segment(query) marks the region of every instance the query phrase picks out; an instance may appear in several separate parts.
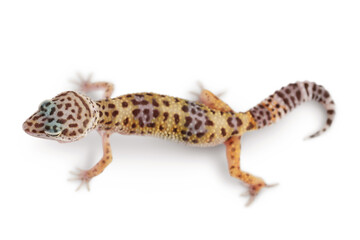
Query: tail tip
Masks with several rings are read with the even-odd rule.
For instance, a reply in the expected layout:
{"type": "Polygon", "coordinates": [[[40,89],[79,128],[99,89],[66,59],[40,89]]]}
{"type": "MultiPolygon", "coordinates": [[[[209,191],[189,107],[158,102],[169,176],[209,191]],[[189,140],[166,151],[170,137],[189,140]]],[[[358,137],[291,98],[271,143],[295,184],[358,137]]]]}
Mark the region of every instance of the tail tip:
{"type": "Polygon", "coordinates": [[[306,141],[316,137],[320,135],[321,133],[322,132],[318,132],[316,133],[311,135],[304,138],[304,141],[306,141]]]}
{"type": "Polygon", "coordinates": [[[313,134],[304,138],[304,140],[308,140],[319,136],[323,134],[323,133],[327,131],[328,127],[323,128],[322,130],[320,130],[313,134]]]}

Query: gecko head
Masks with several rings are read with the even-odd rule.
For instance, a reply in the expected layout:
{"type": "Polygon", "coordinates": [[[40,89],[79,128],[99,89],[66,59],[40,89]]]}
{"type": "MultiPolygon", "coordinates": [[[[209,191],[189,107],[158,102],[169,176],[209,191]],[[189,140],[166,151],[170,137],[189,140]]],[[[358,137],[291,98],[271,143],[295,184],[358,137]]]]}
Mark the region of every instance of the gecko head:
{"type": "Polygon", "coordinates": [[[59,94],[50,100],[46,100],[41,103],[38,110],[24,122],[23,127],[25,132],[32,136],[48,139],[56,140],[60,142],[70,142],[78,140],[85,136],[89,131],[95,128],[99,117],[98,108],[95,102],[86,96],[73,91],[70,91],[59,94]]]}

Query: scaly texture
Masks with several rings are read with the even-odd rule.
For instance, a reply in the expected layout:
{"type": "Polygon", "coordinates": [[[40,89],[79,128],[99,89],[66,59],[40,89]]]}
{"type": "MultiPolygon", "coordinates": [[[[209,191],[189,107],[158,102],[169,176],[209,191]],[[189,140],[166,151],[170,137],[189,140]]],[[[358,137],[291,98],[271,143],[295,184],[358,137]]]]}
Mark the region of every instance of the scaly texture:
{"type": "Polygon", "coordinates": [[[151,93],[138,93],[136,94],[130,94],[109,100],[105,99],[97,102],[99,113],[98,129],[107,131],[109,130],[123,134],[152,135],[172,139],[190,144],[201,146],[213,146],[222,143],[231,136],[244,132],[249,123],[249,118],[240,113],[239,114],[212,109],[203,104],[182,99],[168,96],[151,93]]]}
{"type": "Polygon", "coordinates": [[[335,107],[334,102],[330,96],[329,92],[322,86],[312,82],[298,82],[287,86],[280,89],[253,108],[250,111],[254,119],[256,120],[257,128],[261,128],[269,125],[275,122],[283,116],[302,103],[307,101],[314,100],[322,104],[327,112],[327,120],[325,126],[320,130],[308,137],[312,138],[318,136],[322,133],[326,131],[331,125],[333,121],[335,114],[335,107]]]}
{"type": "Polygon", "coordinates": [[[262,188],[272,186],[265,183],[263,179],[241,170],[240,165],[240,144],[241,136],[246,132],[262,128],[275,122],[303,102],[314,100],[322,104],[327,111],[327,119],[325,127],[309,137],[315,137],[326,131],[332,123],[335,114],[334,103],[329,94],[323,87],[311,82],[298,82],[284,87],[245,113],[235,113],[229,106],[208,90],[202,90],[198,102],[192,102],[184,99],[151,93],[140,93],[123,95],[116,98],[110,98],[113,91],[113,84],[105,82],[91,83],[89,79],[81,79],[80,87],[83,92],[99,89],[104,89],[104,100],[94,101],[85,95],[71,91],[62,93],[49,100],[44,101],[33,115],[23,123],[23,128],[26,133],[36,137],[56,140],[60,142],[70,142],[78,140],[85,136],[91,130],[96,129],[102,137],[103,147],[103,157],[95,166],[88,170],[81,170],[75,173],[75,178],[88,186],[90,180],[101,173],[112,162],[112,156],[109,138],[112,133],[144,135],[150,135],[178,141],[197,146],[209,147],[224,143],[226,147],[226,152],[230,175],[246,183],[249,187],[250,203],[262,188]]]}

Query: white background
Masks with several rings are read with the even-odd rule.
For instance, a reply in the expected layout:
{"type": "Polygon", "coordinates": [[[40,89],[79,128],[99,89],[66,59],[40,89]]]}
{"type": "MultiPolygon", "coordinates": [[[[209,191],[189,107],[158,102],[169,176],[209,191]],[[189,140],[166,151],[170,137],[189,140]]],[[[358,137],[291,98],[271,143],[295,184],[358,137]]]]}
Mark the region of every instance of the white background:
{"type": "Polygon", "coordinates": [[[1,110],[0,239],[321,239],[359,239],[360,202],[359,191],[359,123],[360,9],[358,1],[183,1],[16,1],[1,1],[0,6],[0,52],[1,110]],[[269,183],[279,183],[279,187],[263,190],[251,207],[245,207],[246,198],[239,196],[246,189],[228,174],[224,146],[212,148],[194,148],[150,137],[112,135],[111,139],[114,161],[102,174],[91,181],[91,191],[74,191],[78,184],[67,180],[70,171],[77,167],[89,168],[99,160],[102,154],[100,137],[95,131],[79,142],[64,144],[31,137],[22,132],[22,122],[36,110],[39,103],[63,91],[76,88],[70,82],[77,72],[95,74],[95,79],[112,81],[116,86],[115,95],[144,91],[148,91],[195,99],[188,91],[198,91],[197,80],[214,92],[228,91],[222,98],[237,111],[246,111],[284,85],[300,80],[314,81],[325,86],[331,93],[337,105],[337,115],[331,130],[319,138],[307,141],[301,139],[320,128],[326,119],[324,110],[316,103],[305,104],[271,127],[247,134],[242,139],[241,165],[243,169],[262,177],[269,183]]]}

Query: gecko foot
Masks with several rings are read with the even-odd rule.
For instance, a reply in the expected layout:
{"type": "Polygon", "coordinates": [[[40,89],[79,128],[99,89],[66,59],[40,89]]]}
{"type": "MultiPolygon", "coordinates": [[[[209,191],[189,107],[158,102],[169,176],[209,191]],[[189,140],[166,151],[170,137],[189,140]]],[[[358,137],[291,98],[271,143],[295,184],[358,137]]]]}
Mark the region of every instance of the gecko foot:
{"type": "Polygon", "coordinates": [[[80,91],[85,93],[91,90],[91,81],[93,74],[91,73],[86,77],[79,73],[77,73],[77,80],[72,80],[70,81],[79,86],[79,89],[80,91]]]}
{"type": "Polygon", "coordinates": [[[76,181],[80,180],[81,182],[77,189],[75,190],[77,191],[85,184],[88,191],[90,191],[90,188],[89,183],[92,177],[90,176],[89,175],[88,170],[82,170],[77,168],[76,171],[77,172],[71,171],[70,170],[70,174],[74,175],[75,177],[68,179],[70,181],[76,181]]]}
{"type": "Polygon", "coordinates": [[[196,91],[190,91],[189,93],[193,95],[198,99],[200,99],[201,92],[204,90],[205,90],[205,88],[202,82],[201,81],[197,81],[197,85],[200,90],[200,93],[196,91]]]}
{"type": "Polygon", "coordinates": [[[258,194],[262,188],[266,187],[268,188],[273,187],[278,185],[277,183],[275,184],[267,184],[264,182],[259,182],[261,183],[252,184],[248,186],[248,191],[245,192],[240,195],[243,196],[249,196],[249,198],[245,206],[250,206],[255,199],[255,198],[258,194]]]}
{"type": "MultiPolygon", "coordinates": [[[[190,94],[194,95],[197,99],[201,101],[201,94],[202,94],[204,90],[206,90],[202,82],[201,81],[197,81],[198,88],[200,89],[200,92],[194,91],[190,91],[190,94]]],[[[223,91],[216,94],[216,95],[218,98],[222,96],[227,92],[225,91],[223,91]]]]}

